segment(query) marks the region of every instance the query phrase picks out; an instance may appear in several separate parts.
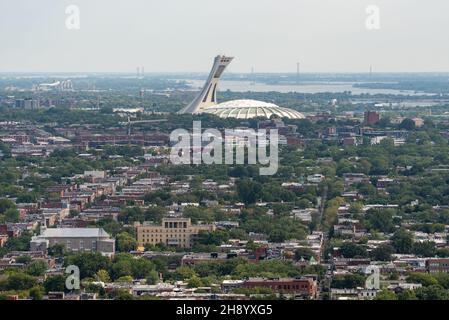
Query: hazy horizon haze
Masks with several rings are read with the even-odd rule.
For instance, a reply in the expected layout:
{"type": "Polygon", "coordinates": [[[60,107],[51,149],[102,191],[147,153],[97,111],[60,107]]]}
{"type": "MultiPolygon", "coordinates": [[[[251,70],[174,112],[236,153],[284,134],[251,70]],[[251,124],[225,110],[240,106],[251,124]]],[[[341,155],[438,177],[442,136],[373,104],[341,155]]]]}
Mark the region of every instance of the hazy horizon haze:
{"type": "Polygon", "coordinates": [[[137,66],[145,66],[145,73],[208,72],[215,54],[226,54],[236,57],[226,72],[235,73],[249,73],[253,66],[255,73],[291,73],[296,71],[296,63],[301,62],[301,72],[316,73],[367,73],[371,64],[374,72],[449,72],[449,41],[445,38],[449,25],[449,2],[442,0],[421,1],[417,0],[280,0],[257,0],[219,2],[202,0],[169,0],[165,1],[145,0],[114,1],[100,0],[39,0],[0,0],[0,35],[2,42],[0,53],[0,73],[11,72],[107,72],[134,73],[137,66]],[[77,5],[80,10],[80,30],[68,30],[65,25],[67,15],[64,11],[68,5],[77,5]],[[380,11],[380,30],[368,30],[365,24],[368,15],[365,8],[369,5],[377,5],[380,11]]]}

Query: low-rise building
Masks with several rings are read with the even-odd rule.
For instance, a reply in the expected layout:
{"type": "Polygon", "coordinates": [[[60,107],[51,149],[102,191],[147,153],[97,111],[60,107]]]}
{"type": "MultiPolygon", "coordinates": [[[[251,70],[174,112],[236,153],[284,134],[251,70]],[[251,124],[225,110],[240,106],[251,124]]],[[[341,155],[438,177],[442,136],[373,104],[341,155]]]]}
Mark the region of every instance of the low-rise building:
{"type": "Polygon", "coordinates": [[[357,288],[338,289],[332,288],[331,291],[331,299],[334,300],[371,300],[375,299],[377,295],[380,290],[375,289],[357,288]]]}
{"type": "Polygon", "coordinates": [[[249,288],[270,288],[275,292],[292,294],[299,295],[303,297],[308,299],[312,299],[316,298],[317,288],[316,282],[312,278],[302,278],[250,278],[244,282],[244,287],[249,288]]]}
{"type": "Polygon", "coordinates": [[[223,280],[221,287],[222,292],[227,293],[231,292],[236,289],[243,287],[244,283],[244,281],[242,280],[223,280]]]}
{"type": "Polygon", "coordinates": [[[449,273],[449,258],[434,258],[426,260],[426,268],[427,272],[431,273],[431,274],[444,272],[442,273],[449,273]]]}
{"type": "Polygon", "coordinates": [[[50,247],[57,244],[61,244],[65,246],[66,250],[71,251],[99,252],[104,255],[111,256],[115,253],[115,240],[111,238],[109,234],[105,232],[102,228],[49,228],[41,227],[41,234],[33,237],[30,243],[30,249],[33,251],[45,251],[50,247]]]}
{"type": "Polygon", "coordinates": [[[163,218],[160,225],[149,223],[145,223],[142,225],[137,225],[137,238],[139,246],[143,246],[146,244],[154,245],[161,243],[171,246],[184,247],[188,248],[192,247],[196,238],[200,231],[214,231],[217,227],[213,224],[203,224],[193,225],[190,218],[163,218]]]}

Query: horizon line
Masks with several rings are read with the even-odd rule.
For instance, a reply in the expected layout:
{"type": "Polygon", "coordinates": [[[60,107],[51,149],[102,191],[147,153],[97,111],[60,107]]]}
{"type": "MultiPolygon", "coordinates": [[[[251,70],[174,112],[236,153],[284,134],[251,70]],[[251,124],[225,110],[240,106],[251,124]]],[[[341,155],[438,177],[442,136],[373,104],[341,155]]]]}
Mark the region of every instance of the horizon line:
{"type": "MultiPolygon", "coordinates": [[[[368,72],[370,71],[308,71],[306,72],[301,72],[300,75],[314,75],[319,74],[334,75],[373,75],[396,74],[449,74],[449,71],[376,71],[368,72]]],[[[136,72],[126,71],[0,71],[0,75],[19,74],[23,75],[40,74],[105,74],[116,74],[136,76],[136,72]]],[[[296,72],[288,72],[275,71],[271,72],[227,72],[227,75],[296,75],[296,72]]],[[[148,75],[173,74],[195,74],[200,75],[209,73],[206,71],[145,71],[144,76],[148,75]]]]}

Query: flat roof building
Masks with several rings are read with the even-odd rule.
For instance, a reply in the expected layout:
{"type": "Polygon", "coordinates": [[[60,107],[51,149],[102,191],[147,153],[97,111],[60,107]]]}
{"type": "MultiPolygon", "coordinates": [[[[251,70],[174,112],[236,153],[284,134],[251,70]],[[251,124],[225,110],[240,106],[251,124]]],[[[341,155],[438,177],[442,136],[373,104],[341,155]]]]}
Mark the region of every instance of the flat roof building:
{"type": "Polygon", "coordinates": [[[250,278],[244,282],[244,287],[249,288],[271,288],[274,292],[295,294],[307,299],[315,299],[317,292],[317,286],[314,280],[310,278],[302,277],[304,278],[250,278]]]}
{"type": "Polygon", "coordinates": [[[378,112],[372,111],[366,111],[364,114],[364,123],[367,125],[373,125],[377,123],[380,119],[380,115],[378,112]]]}
{"type": "Polygon", "coordinates": [[[46,251],[48,248],[57,244],[61,244],[65,246],[66,250],[71,251],[98,252],[106,256],[112,256],[115,252],[115,240],[110,237],[110,235],[101,228],[49,228],[41,227],[41,234],[33,237],[30,243],[30,251],[46,251]]]}
{"type": "Polygon", "coordinates": [[[159,243],[162,243],[169,246],[182,247],[188,248],[192,247],[196,238],[200,231],[214,231],[216,227],[212,224],[205,224],[193,225],[190,218],[163,218],[161,225],[146,223],[137,226],[137,238],[139,246],[143,246],[147,244],[155,245],[159,243]]]}

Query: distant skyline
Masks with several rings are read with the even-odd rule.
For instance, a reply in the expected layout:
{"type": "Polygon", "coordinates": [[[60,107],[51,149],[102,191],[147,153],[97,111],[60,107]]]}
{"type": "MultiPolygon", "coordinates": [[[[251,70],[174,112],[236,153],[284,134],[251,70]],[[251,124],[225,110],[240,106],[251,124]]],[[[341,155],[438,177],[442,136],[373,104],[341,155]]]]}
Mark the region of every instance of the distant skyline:
{"type": "Polygon", "coordinates": [[[136,73],[136,67],[145,66],[145,73],[208,72],[215,54],[224,54],[236,57],[227,71],[231,73],[250,73],[253,67],[255,73],[295,73],[299,61],[301,73],[368,73],[371,65],[374,72],[449,72],[449,43],[447,39],[449,2],[445,0],[264,0],[228,0],[224,2],[205,0],[132,0],[122,1],[100,0],[0,0],[0,73],[11,72],[105,72],[136,73]],[[66,8],[75,4],[80,10],[80,30],[66,29],[66,8]],[[369,30],[366,25],[368,5],[379,7],[380,29],[369,30]]]}

